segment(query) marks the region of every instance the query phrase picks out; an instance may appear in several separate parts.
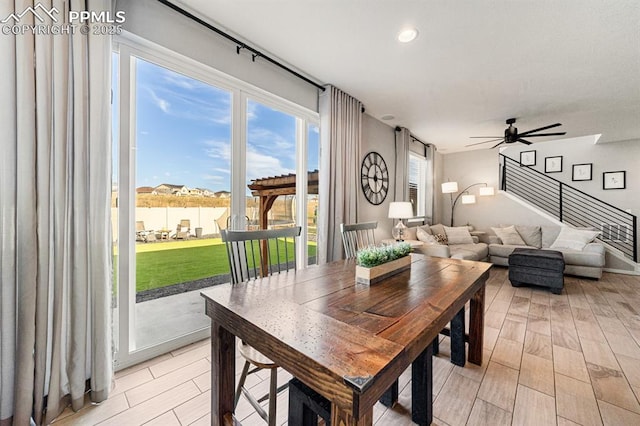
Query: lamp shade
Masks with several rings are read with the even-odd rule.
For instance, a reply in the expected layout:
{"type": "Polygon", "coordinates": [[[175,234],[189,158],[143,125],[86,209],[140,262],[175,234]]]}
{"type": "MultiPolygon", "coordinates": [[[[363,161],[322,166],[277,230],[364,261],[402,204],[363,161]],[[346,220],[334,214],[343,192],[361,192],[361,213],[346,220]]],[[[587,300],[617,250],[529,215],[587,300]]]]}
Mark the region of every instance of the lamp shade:
{"type": "Polygon", "coordinates": [[[391,202],[389,206],[389,210],[388,217],[396,219],[405,219],[414,217],[412,204],[409,202],[391,202]]]}
{"type": "Polygon", "coordinates": [[[442,183],[441,188],[442,186],[442,193],[453,193],[458,192],[458,186],[457,182],[444,182],[446,183],[442,183]]]}
{"type": "Polygon", "coordinates": [[[476,199],[475,195],[471,194],[464,194],[463,196],[462,194],[461,200],[462,204],[472,204],[476,203],[476,199]]]}
{"type": "Polygon", "coordinates": [[[493,196],[494,194],[494,187],[490,186],[486,186],[488,187],[483,187],[479,188],[479,195],[482,196],[493,196]]]}

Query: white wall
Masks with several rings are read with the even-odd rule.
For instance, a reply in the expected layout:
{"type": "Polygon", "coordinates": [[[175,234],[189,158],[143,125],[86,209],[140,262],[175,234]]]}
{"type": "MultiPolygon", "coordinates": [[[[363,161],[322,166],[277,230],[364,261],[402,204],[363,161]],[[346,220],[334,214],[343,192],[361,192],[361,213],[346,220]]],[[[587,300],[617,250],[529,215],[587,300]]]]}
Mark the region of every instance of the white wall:
{"type": "MultiPolygon", "coordinates": [[[[118,0],[116,10],[125,12],[126,20],[123,26],[125,30],[176,52],[189,57],[229,75],[249,83],[314,111],[318,111],[318,89],[294,76],[261,59],[252,62],[250,53],[236,54],[236,45],[210,30],[154,0],[118,0]]],[[[248,45],[254,45],[249,40],[248,45]]],[[[269,56],[269,52],[263,52],[269,56]]]]}

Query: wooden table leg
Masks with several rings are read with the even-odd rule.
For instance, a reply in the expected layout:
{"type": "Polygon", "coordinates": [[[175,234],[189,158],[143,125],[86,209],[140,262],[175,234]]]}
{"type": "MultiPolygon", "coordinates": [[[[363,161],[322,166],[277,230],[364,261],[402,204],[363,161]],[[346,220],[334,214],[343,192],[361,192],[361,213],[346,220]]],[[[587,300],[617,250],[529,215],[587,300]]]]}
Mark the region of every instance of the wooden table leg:
{"type": "Polygon", "coordinates": [[[478,365],[482,365],[483,353],[484,320],[485,302],[485,283],[483,282],[482,286],[474,295],[470,301],[469,345],[468,358],[469,362],[478,365]]]}
{"type": "Polygon", "coordinates": [[[397,378],[392,385],[385,392],[379,400],[383,405],[387,407],[391,407],[398,401],[399,387],[397,378]]]}
{"type": "Polygon", "coordinates": [[[225,424],[225,417],[230,418],[229,414],[234,412],[235,360],[235,336],[225,329],[219,324],[212,320],[211,325],[211,422],[212,426],[219,426],[225,424]]]}
{"type": "Polygon", "coordinates": [[[363,413],[363,416],[358,420],[354,418],[351,414],[343,410],[339,407],[333,403],[331,405],[331,426],[372,426],[373,420],[373,408],[370,408],[367,412],[363,413]]]}
{"type": "Polygon", "coordinates": [[[431,424],[433,419],[433,390],[432,377],[433,373],[432,368],[433,345],[429,344],[425,350],[412,362],[412,421],[421,426],[427,426],[431,424]]]}
{"type": "Polygon", "coordinates": [[[462,367],[464,367],[466,358],[465,349],[465,308],[463,307],[453,318],[450,323],[450,332],[451,354],[451,362],[455,365],[462,367]]]}

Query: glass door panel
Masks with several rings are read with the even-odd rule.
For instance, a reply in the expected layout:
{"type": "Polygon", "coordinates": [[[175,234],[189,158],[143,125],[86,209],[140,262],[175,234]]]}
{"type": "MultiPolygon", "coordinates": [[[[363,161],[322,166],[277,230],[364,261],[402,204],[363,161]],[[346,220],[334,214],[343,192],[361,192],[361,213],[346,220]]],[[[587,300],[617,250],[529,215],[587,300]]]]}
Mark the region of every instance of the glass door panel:
{"type": "Polygon", "coordinates": [[[247,99],[246,181],[246,214],[249,219],[249,229],[272,229],[284,227],[292,227],[296,225],[295,209],[296,149],[296,117],[250,99],[247,99]]]}
{"type": "Polygon", "coordinates": [[[232,93],[137,57],[135,62],[135,221],[135,284],[134,297],[135,301],[133,334],[130,338],[130,350],[154,346],[207,327],[209,323],[199,292],[202,288],[228,281],[228,265],[225,249],[218,232],[225,226],[230,212],[230,186],[231,118],[232,93]]]}
{"type": "Polygon", "coordinates": [[[320,143],[319,145],[319,127],[315,124],[309,124],[307,127],[307,166],[308,174],[307,197],[307,218],[306,223],[307,229],[308,251],[307,249],[308,259],[308,265],[317,264],[317,259],[316,255],[317,247],[317,229],[319,205],[318,183],[319,171],[320,143]]]}

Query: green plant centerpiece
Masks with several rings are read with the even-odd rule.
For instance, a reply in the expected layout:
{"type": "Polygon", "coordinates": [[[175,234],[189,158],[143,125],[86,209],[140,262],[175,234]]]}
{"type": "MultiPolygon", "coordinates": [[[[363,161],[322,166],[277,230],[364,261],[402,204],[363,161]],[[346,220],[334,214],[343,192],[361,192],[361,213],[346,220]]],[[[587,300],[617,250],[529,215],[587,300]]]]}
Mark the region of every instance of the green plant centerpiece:
{"type": "Polygon", "coordinates": [[[411,260],[410,254],[411,250],[410,244],[403,242],[390,245],[365,248],[357,252],[356,281],[361,283],[372,284],[406,269],[410,268],[411,260]]]}

